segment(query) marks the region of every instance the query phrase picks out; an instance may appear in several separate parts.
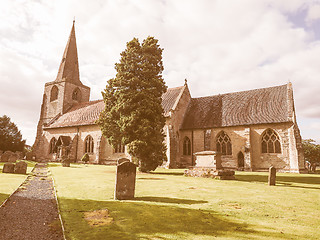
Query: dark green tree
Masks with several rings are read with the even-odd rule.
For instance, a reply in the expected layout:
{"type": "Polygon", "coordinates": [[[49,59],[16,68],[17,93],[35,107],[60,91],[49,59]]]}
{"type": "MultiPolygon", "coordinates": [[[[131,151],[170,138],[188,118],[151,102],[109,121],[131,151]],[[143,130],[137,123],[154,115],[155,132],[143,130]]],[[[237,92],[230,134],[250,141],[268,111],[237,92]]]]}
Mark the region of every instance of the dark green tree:
{"type": "Polygon", "coordinates": [[[161,103],[161,95],[165,93],[167,88],[162,77],[163,66],[162,59],[162,50],[158,44],[158,40],[152,37],[149,37],[140,44],[137,38],[127,43],[127,48],[121,54],[120,62],[115,64],[115,68],[117,71],[116,77],[108,81],[105,89],[102,93],[105,104],[105,108],[98,121],[103,134],[114,148],[119,144],[125,144],[129,153],[139,165],[139,169],[144,172],[154,170],[166,159],[163,128],[165,124],[165,120],[161,103]]]}
{"type": "Polygon", "coordinates": [[[19,151],[24,151],[25,144],[25,140],[22,140],[22,136],[16,125],[12,122],[11,121],[9,117],[5,115],[3,115],[0,119],[0,150],[5,151],[14,151],[12,152],[19,151]]]}

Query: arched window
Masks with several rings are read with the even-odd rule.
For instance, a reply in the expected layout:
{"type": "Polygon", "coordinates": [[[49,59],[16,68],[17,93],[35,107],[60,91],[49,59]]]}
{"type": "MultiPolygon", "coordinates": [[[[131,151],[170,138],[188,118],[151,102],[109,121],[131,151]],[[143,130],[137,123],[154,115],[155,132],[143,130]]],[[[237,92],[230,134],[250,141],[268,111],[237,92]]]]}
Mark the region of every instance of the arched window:
{"type": "Polygon", "coordinates": [[[50,102],[55,101],[53,100],[57,100],[59,91],[57,86],[53,86],[51,90],[50,98],[50,102]]]}
{"type": "Polygon", "coordinates": [[[50,154],[58,152],[56,150],[56,143],[57,141],[55,137],[53,137],[50,142],[50,148],[49,152],[50,154]]]}
{"type": "Polygon", "coordinates": [[[275,131],[271,129],[266,129],[262,135],[261,141],[261,145],[262,153],[281,153],[281,148],[280,139],[278,135],[275,131]]]}
{"type": "Polygon", "coordinates": [[[89,135],[88,135],[85,140],[85,153],[93,153],[94,145],[94,143],[93,138],[89,135]]]}
{"type": "Polygon", "coordinates": [[[119,143],[115,149],[115,153],[124,153],[125,151],[125,145],[120,143],[120,145],[119,143]]]}
{"type": "Polygon", "coordinates": [[[218,135],[216,139],[216,148],[217,152],[219,152],[223,155],[232,155],[232,146],[230,138],[224,131],[221,131],[218,135]]]}
{"type": "Polygon", "coordinates": [[[76,101],[80,101],[81,99],[81,92],[79,88],[77,88],[73,91],[72,95],[72,99],[76,101]]]}
{"type": "Polygon", "coordinates": [[[183,143],[183,155],[191,155],[191,142],[189,138],[187,137],[185,137],[183,143]]]}

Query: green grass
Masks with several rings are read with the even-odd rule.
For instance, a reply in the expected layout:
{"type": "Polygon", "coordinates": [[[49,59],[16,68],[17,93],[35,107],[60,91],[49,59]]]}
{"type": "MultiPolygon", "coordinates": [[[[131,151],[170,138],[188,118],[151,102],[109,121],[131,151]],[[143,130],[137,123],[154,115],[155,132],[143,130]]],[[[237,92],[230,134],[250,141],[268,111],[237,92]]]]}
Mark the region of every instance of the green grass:
{"type": "Polygon", "coordinates": [[[183,177],[183,170],[171,170],[159,169],[153,174],[137,173],[135,200],[129,201],[117,201],[113,200],[115,177],[115,167],[91,165],[87,166],[72,164],[70,168],[63,168],[57,165],[51,168],[55,181],[63,220],[65,225],[67,239],[163,239],[320,239],[320,175],[302,174],[277,174],[277,186],[267,186],[267,173],[236,172],[236,180],[230,181],[225,181],[202,178],[183,177]],[[103,209],[108,209],[113,221],[109,225],[94,227],[90,226],[84,218],[85,212],[103,209]]]}
{"type": "MultiPolygon", "coordinates": [[[[0,205],[1,205],[3,201],[9,197],[11,193],[13,193],[26,178],[28,176],[21,174],[14,174],[2,173],[2,171],[4,163],[1,162],[0,165],[0,205]]],[[[31,174],[30,173],[33,168],[35,164],[36,163],[29,161],[25,161],[28,163],[27,174],[31,174]]]]}

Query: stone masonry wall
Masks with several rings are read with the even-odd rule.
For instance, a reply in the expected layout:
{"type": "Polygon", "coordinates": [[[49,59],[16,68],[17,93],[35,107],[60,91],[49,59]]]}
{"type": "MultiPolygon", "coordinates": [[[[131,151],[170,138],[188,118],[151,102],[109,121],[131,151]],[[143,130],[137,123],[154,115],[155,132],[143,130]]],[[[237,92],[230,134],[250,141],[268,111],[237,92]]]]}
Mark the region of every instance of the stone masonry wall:
{"type": "MultiPolygon", "coordinates": [[[[238,169],[238,156],[239,152],[242,152],[245,158],[245,170],[267,170],[271,165],[281,171],[296,172],[299,170],[298,163],[298,152],[296,147],[294,131],[292,123],[284,123],[282,124],[274,124],[245,126],[241,126],[211,129],[211,133],[210,150],[216,151],[216,137],[222,130],[226,132],[231,139],[232,147],[232,155],[228,155],[222,156],[222,167],[226,169],[238,169]],[[261,135],[268,127],[276,131],[280,138],[282,153],[262,153],[261,146],[261,135]]],[[[193,142],[194,152],[205,151],[204,138],[205,130],[201,129],[193,130],[193,142]]],[[[181,140],[179,145],[180,151],[182,154],[183,144],[183,140],[186,135],[192,141],[192,130],[184,130],[180,132],[180,138],[181,140]]],[[[187,161],[191,164],[191,156],[184,156],[180,153],[179,158],[180,161],[187,161]]]]}
{"type": "Polygon", "coordinates": [[[179,130],[184,118],[184,116],[188,107],[191,97],[188,87],[185,85],[183,92],[180,98],[178,103],[175,107],[173,111],[171,112],[171,116],[167,118],[166,125],[168,126],[168,130],[170,137],[170,155],[168,158],[169,163],[170,161],[169,167],[177,167],[177,158],[180,154],[179,141],[180,141],[179,130]]]}
{"type": "Polygon", "coordinates": [[[44,133],[45,144],[44,145],[43,152],[47,153],[46,158],[53,161],[53,154],[49,154],[50,147],[49,145],[52,138],[54,137],[57,139],[61,136],[70,136],[76,143],[72,141],[72,151],[69,156],[76,158],[77,161],[81,160],[81,159],[85,152],[85,138],[89,135],[93,138],[94,142],[94,150],[92,154],[89,154],[89,163],[99,163],[99,160],[116,160],[123,157],[130,158],[130,156],[126,153],[114,153],[114,150],[112,146],[108,144],[107,140],[103,137],[100,128],[96,125],[89,126],[80,126],[79,129],[76,127],[61,128],[53,129],[47,129],[44,133]],[[78,138],[76,137],[78,134],[78,138]]]}

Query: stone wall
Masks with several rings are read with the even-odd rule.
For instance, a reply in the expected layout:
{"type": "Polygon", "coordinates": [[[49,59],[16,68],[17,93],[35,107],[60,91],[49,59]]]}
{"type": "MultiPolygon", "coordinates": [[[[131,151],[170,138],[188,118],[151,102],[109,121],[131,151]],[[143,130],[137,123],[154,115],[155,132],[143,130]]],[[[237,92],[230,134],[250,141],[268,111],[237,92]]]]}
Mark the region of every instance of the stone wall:
{"type": "Polygon", "coordinates": [[[44,123],[48,123],[53,118],[59,114],[63,114],[64,113],[74,104],[78,103],[77,101],[73,100],[72,99],[72,95],[73,91],[78,87],[81,93],[80,95],[81,97],[79,102],[85,102],[89,101],[90,93],[90,88],[86,86],[82,85],[78,85],[68,82],[62,81],[60,82],[50,82],[45,84],[45,88],[44,93],[47,99],[43,100],[47,103],[47,106],[44,106],[46,111],[44,113],[44,123]],[[58,98],[50,103],[51,93],[51,91],[54,86],[58,87],[59,92],[58,94],[58,98]]]}
{"type": "Polygon", "coordinates": [[[130,158],[126,151],[123,153],[114,153],[114,150],[112,146],[108,144],[107,140],[103,137],[100,129],[98,125],[92,125],[90,126],[71,127],[52,129],[48,129],[44,132],[44,136],[43,138],[45,143],[44,145],[43,152],[47,153],[45,158],[49,160],[54,160],[54,154],[49,154],[50,146],[50,141],[54,136],[57,140],[61,136],[70,136],[72,140],[70,156],[73,160],[80,161],[85,152],[85,138],[89,135],[93,138],[94,144],[94,152],[89,154],[89,163],[99,163],[100,160],[116,160],[123,157],[130,158]]]}
{"type": "Polygon", "coordinates": [[[169,139],[166,139],[166,142],[169,143],[170,152],[167,152],[167,156],[169,164],[169,167],[177,167],[177,159],[179,155],[181,155],[180,151],[179,142],[181,138],[179,131],[180,128],[184,118],[184,116],[189,105],[191,98],[191,96],[188,88],[187,85],[185,85],[181,95],[177,103],[173,108],[174,109],[170,112],[170,116],[166,119],[167,131],[168,134],[169,132],[169,139]]]}
{"type": "MultiPolygon", "coordinates": [[[[282,123],[280,124],[271,124],[247,126],[240,126],[211,129],[210,150],[212,151],[216,151],[216,136],[223,130],[230,137],[232,145],[232,155],[226,155],[222,156],[222,167],[225,169],[238,169],[238,154],[241,152],[244,156],[244,170],[267,170],[271,166],[275,166],[279,171],[298,172],[303,166],[303,160],[298,160],[303,158],[299,157],[293,123],[282,123]],[[261,146],[261,135],[268,128],[275,130],[279,136],[281,144],[281,153],[262,153],[261,146]]],[[[208,146],[205,146],[205,135],[206,129],[199,129],[197,130],[184,130],[180,131],[180,138],[179,149],[181,154],[183,148],[183,140],[186,136],[192,141],[193,152],[198,152],[208,150],[208,146]]],[[[188,161],[190,167],[193,164],[191,156],[184,156],[180,154],[178,158],[181,162],[188,161]]]]}
{"type": "MultiPolygon", "coordinates": [[[[252,132],[251,133],[252,142],[251,140],[252,158],[252,170],[268,170],[271,165],[278,169],[282,169],[284,171],[290,171],[290,160],[289,160],[291,148],[291,144],[289,141],[289,136],[292,133],[289,130],[292,124],[288,123],[284,123],[282,124],[278,124],[258,125],[251,128],[252,132]],[[261,135],[268,127],[276,131],[280,138],[281,148],[281,153],[262,153],[261,146],[261,135]]],[[[298,161],[295,157],[292,161],[298,161]]]]}

